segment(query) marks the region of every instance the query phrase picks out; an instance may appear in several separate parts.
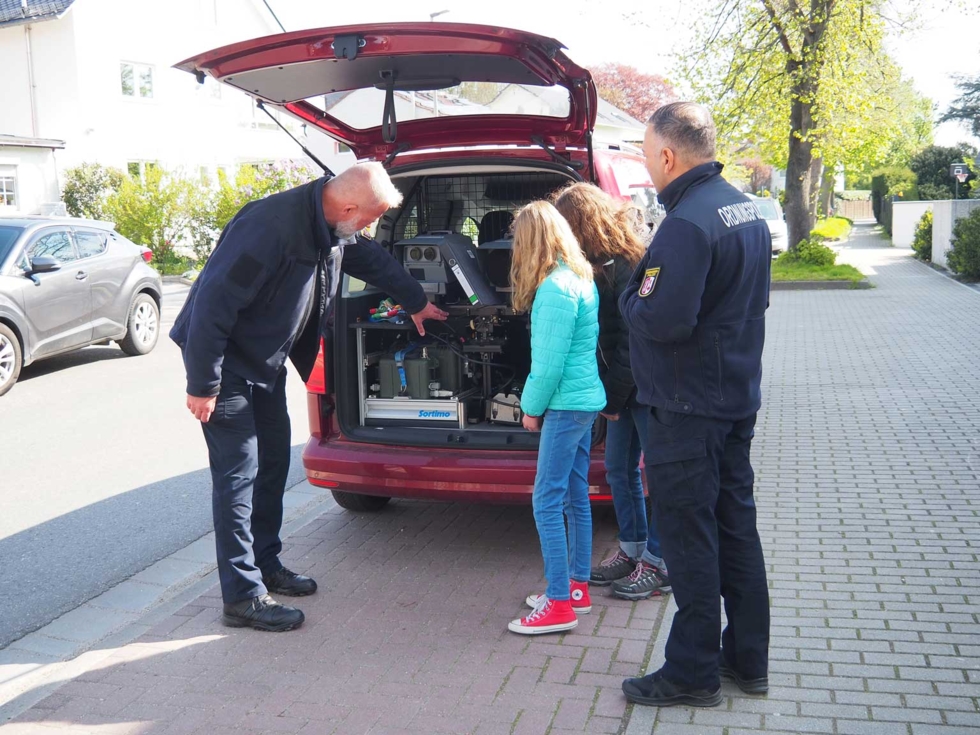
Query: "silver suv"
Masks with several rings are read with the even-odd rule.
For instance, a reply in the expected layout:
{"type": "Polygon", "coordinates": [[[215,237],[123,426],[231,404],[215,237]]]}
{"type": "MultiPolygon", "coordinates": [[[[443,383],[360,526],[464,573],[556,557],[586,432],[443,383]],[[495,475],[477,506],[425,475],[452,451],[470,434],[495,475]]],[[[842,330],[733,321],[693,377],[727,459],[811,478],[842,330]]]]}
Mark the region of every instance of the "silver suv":
{"type": "Polygon", "coordinates": [[[152,351],[159,339],[162,287],[160,275],[150,266],[151,252],[118,234],[111,223],[71,218],[24,217],[20,218],[0,218],[0,397],[12,388],[25,364],[94,344],[115,340],[125,353],[138,356],[152,351]]]}

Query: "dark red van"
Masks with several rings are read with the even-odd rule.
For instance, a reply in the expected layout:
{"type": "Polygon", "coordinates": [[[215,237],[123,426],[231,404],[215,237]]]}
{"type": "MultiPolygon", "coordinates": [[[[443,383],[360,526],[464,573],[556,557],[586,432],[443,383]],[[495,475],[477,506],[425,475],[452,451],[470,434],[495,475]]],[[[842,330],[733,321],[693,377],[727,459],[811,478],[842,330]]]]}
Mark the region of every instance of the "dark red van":
{"type": "MultiPolygon", "coordinates": [[[[205,73],[322,130],[353,150],[358,159],[383,161],[404,196],[404,205],[381,218],[375,235],[451,316],[421,339],[409,321],[386,309],[386,294],[346,275],[332,318],[332,326],[308,387],[311,437],[302,457],[311,483],[332,489],[338,503],[351,510],[378,510],[391,498],[528,502],[533,488],[538,436],[522,430],[519,395],[530,368],[528,317],[509,308],[510,226],[518,208],[573,181],[592,181],[617,198],[637,201],[652,227],[657,214],[656,199],[638,149],[592,145],[598,97],[589,72],[573,63],[554,39],[520,31],[476,25],[416,23],[340,27],[290,33],[245,42],[206,53],[179,65],[202,79],[205,73]]],[[[601,446],[605,426],[596,424],[589,490],[596,499],[608,500],[601,446]]]]}

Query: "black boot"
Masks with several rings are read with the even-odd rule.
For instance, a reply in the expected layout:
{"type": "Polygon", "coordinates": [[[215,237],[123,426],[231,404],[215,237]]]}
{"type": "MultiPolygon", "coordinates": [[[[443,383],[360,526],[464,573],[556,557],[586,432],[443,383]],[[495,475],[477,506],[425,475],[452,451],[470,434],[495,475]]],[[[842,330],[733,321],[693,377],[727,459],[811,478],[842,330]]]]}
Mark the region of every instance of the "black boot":
{"type": "Polygon", "coordinates": [[[663,707],[681,704],[697,707],[711,707],[722,703],[721,687],[714,691],[688,689],[675,684],[664,678],[660,670],[644,677],[625,680],[622,685],[623,691],[629,701],[643,705],[663,707]]]}
{"type": "Polygon", "coordinates": [[[747,694],[766,694],[769,688],[767,676],[750,679],[741,677],[733,666],[728,665],[723,653],[720,658],[719,671],[720,677],[732,680],[738,686],[741,691],[747,694]]]}
{"type": "Polygon", "coordinates": [[[295,573],[284,567],[267,576],[263,575],[263,582],[270,593],[297,597],[311,595],[317,591],[317,584],[313,579],[295,573]]]}
{"type": "Polygon", "coordinates": [[[300,626],[305,621],[305,617],[301,610],[282,605],[267,594],[239,602],[224,605],[222,620],[223,624],[229,627],[250,627],[260,630],[276,632],[288,631],[300,626]]]}

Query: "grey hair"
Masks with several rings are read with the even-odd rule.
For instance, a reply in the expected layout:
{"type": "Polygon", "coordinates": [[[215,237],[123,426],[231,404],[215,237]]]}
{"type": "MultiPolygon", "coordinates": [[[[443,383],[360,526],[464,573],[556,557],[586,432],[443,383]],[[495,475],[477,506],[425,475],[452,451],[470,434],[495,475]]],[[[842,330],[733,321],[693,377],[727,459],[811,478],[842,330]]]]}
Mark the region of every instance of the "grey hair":
{"type": "Polygon", "coordinates": [[[345,170],[327,183],[333,194],[341,201],[357,203],[363,205],[384,205],[389,209],[397,207],[402,203],[403,195],[393,183],[383,165],[377,162],[366,162],[357,164],[345,170]]]}
{"type": "Polygon", "coordinates": [[[693,102],[681,101],[665,105],[657,109],[649,118],[648,123],[667,146],[683,156],[700,161],[709,161],[714,159],[716,154],[716,129],[710,111],[702,105],[693,102]]]}

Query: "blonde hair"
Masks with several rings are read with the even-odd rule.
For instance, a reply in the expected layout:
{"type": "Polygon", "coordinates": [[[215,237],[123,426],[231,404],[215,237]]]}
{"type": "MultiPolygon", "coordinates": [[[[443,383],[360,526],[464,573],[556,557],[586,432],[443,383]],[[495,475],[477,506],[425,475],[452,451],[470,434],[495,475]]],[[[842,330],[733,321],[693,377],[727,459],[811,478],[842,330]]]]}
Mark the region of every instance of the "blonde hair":
{"type": "Polygon", "coordinates": [[[518,311],[528,311],[532,306],[536,289],[561,262],[580,277],[589,281],[593,281],[593,270],[583,253],[568,223],[553,205],[542,200],[527,205],[519,213],[514,224],[513,252],[510,278],[513,289],[513,307],[518,311]]]}
{"type": "Polygon", "coordinates": [[[593,265],[597,273],[601,271],[604,264],[614,257],[623,256],[631,266],[635,267],[645,255],[646,249],[637,224],[636,214],[640,211],[630,202],[618,203],[607,193],[595,185],[584,183],[574,183],[556,193],[554,201],[555,207],[568,222],[586,257],[593,265]]]}

